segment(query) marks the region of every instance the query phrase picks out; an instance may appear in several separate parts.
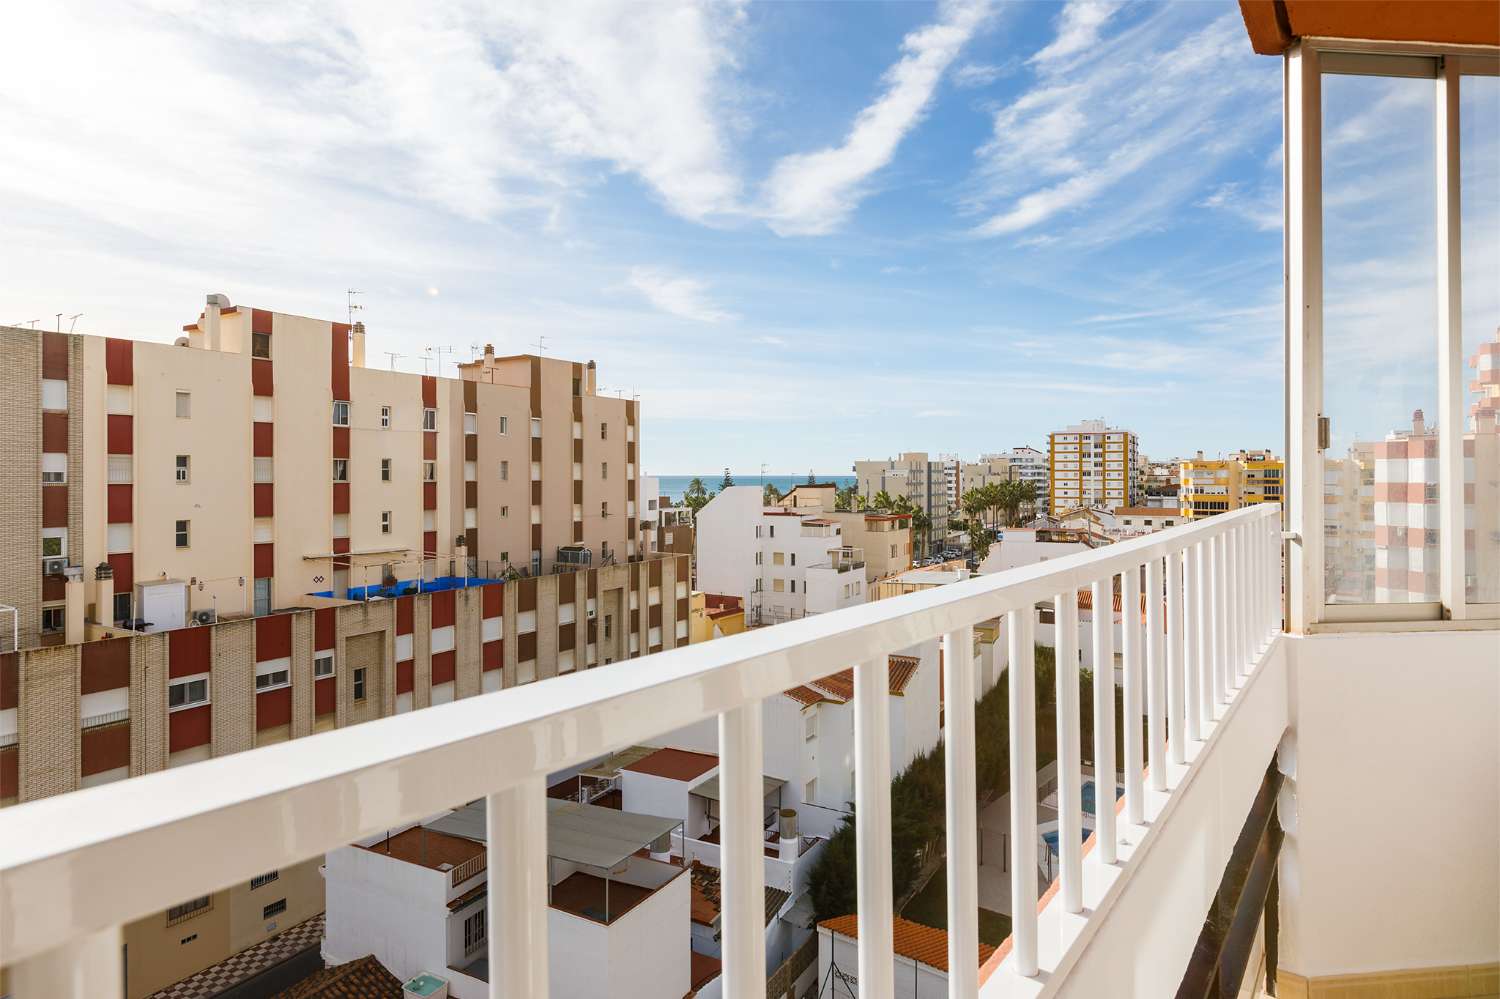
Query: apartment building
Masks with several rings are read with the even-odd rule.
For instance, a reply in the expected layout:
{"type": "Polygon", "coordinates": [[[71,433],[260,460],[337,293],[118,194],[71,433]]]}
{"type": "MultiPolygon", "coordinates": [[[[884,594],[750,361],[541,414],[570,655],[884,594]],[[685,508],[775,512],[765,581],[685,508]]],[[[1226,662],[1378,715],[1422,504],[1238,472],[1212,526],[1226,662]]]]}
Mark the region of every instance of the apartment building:
{"type": "Polygon", "coordinates": [[[950,510],[958,510],[960,498],[963,489],[968,488],[963,482],[962,477],[963,462],[960,456],[953,454],[941,454],[937,459],[942,467],[944,483],[944,493],[950,510]]]}
{"type": "Polygon", "coordinates": [[[684,505],[674,504],[669,496],[662,495],[659,488],[659,478],[642,476],[638,494],[644,498],[639,519],[640,542],[639,551],[647,553],[694,555],[695,541],[692,509],[684,505]]]}
{"type": "Polygon", "coordinates": [[[1143,458],[1142,463],[1144,471],[1143,479],[1145,492],[1148,499],[1148,505],[1155,499],[1163,497],[1176,497],[1179,491],[1181,459],[1172,458],[1163,460],[1143,458]]]}
{"type": "Polygon", "coordinates": [[[1019,446],[1009,450],[990,455],[982,456],[981,461],[996,459],[1005,461],[1007,465],[1015,470],[1013,474],[1016,480],[1031,482],[1035,485],[1039,495],[1044,495],[1047,491],[1049,483],[1050,454],[1028,446],[1019,446]]]}
{"type": "Polygon", "coordinates": [[[904,497],[917,509],[925,513],[931,522],[931,544],[938,545],[948,532],[948,522],[956,504],[950,500],[950,488],[956,489],[956,478],[962,473],[954,461],[945,459],[931,460],[926,452],[910,452],[893,459],[856,461],[853,467],[859,494],[864,497],[867,507],[871,506],[876,495],[883,491],[893,499],[904,497]]]}
{"type": "Polygon", "coordinates": [[[0,602],[15,608],[21,646],[67,640],[66,579],[109,575],[107,598],[73,614],[96,625],[167,631],[193,621],[264,614],[302,594],[446,575],[454,564],[474,575],[548,571],[556,563],[605,563],[636,558],[637,402],[597,396],[595,365],[533,356],[495,357],[492,347],[452,379],[366,368],[363,327],[231,305],[224,295],[211,295],[202,314],[173,345],[0,327],[0,366],[15,413],[4,434],[17,460],[7,464],[0,506],[14,538],[0,569],[0,602]]]}
{"type": "Polygon", "coordinates": [[[1251,505],[1269,502],[1280,503],[1283,496],[1284,463],[1267,450],[1241,450],[1227,457],[1207,459],[1200,450],[1194,458],[1181,461],[1177,500],[1181,518],[1195,520],[1251,505]]]}
{"type": "Polygon", "coordinates": [[[831,520],[839,525],[845,546],[862,551],[864,558],[865,580],[868,584],[910,568],[912,555],[911,518],[909,514],[882,513],[874,511],[840,511],[835,509],[837,487],[831,483],[796,484],[774,505],[831,520]]]}
{"type": "Polygon", "coordinates": [[[1189,518],[1183,517],[1177,510],[1157,507],[1147,506],[1143,507],[1121,507],[1114,510],[1116,526],[1108,533],[1117,540],[1152,533],[1186,523],[1189,518]]]}
{"type": "Polygon", "coordinates": [[[1142,505],[1144,500],[1144,476],[1135,433],[1125,429],[1109,427],[1103,419],[1085,421],[1049,436],[1050,482],[1048,492],[1050,513],[1056,514],[1082,506],[1109,508],[1142,505]]]}
{"type": "Polygon", "coordinates": [[[697,515],[697,586],[707,592],[739,597],[745,601],[746,623],[751,626],[768,625],[857,604],[865,601],[865,553],[847,544],[840,523],[823,515],[821,505],[800,507],[765,506],[760,486],[733,486],[719,492],[697,515]]]}

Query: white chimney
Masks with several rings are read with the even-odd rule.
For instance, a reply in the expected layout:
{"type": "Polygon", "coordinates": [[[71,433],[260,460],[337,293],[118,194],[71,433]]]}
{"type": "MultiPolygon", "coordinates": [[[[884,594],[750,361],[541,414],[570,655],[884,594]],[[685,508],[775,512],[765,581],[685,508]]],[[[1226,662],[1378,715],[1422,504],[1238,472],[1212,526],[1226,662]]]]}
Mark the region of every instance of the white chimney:
{"type": "Polygon", "coordinates": [[[352,366],[358,368],[365,368],[366,342],[366,334],[363,322],[355,322],[352,326],[352,366]]]}
{"type": "Polygon", "coordinates": [[[797,813],[795,809],[780,809],[779,814],[779,827],[780,835],[778,855],[782,861],[794,861],[798,855],[800,842],[797,813]]]}

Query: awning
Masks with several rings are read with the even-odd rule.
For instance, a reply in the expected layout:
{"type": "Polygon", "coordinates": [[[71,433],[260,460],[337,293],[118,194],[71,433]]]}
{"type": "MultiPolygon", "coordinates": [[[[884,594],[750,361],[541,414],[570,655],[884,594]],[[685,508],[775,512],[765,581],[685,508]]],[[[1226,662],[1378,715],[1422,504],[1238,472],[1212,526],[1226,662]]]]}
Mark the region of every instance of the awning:
{"type": "MultiPolygon", "coordinates": [[[[690,794],[715,801],[720,800],[720,792],[719,777],[717,774],[700,784],[688,790],[690,794]]],[[[763,797],[768,797],[784,786],[786,782],[781,779],[769,776],[763,776],[763,797]]]]}
{"type": "MultiPolygon", "coordinates": [[[[683,824],[680,819],[634,813],[557,799],[548,799],[548,856],[596,868],[613,869],[642,849],[650,846],[683,824]]],[[[426,824],[429,829],[479,842],[487,842],[485,803],[481,800],[462,806],[451,813],[426,824]]]]}

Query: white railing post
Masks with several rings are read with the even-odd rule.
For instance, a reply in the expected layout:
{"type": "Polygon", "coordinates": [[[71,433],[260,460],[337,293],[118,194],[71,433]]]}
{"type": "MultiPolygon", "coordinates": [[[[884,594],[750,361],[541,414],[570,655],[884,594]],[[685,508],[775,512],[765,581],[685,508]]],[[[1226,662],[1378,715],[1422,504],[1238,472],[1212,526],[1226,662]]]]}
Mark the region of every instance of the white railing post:
{"type": "Polygon", "coordinates": [[[765,999],[765,925],[763,799],[762,711],[759,702],[719,714],[719,730],[721,797],[721,841],[723,994],[728,999],[765,999]]]}
{"type": "Polygon", "coordinates": [[[1113,617],[1114,587],[1113,576],[1092,583],[1092,632],[1094,652],[1094,745],[1096,857],[1101,864],[1114,864],[1117,858],[1116,828],[1115,675],[1113,649],[1113,617]]]}
{"type": "MultiPolygon", "coordinates": [[[[862,990],[873,996],[892,995],[894,987],[893,924],[893,894],[891,840],[889,726],[889,670],[887,658],[882,656],[854,666],[857,867],[858,975],[862,990]]],[[[765,988],[763,967],[760,988],[765,988]]]]}
{"type": "Polygon", "coordinates": [[[1074,913],[1082,911],[1080,739],[1077,589],[1070,588],[1054,597],[1056,641],[1055,682],[1056,691],[1057,785],[1059,854],[1061,889],[1064,911],[1074,913]]]}
{"type": "Polygon", "coordinates": [[[525,999],[548,996],[548,955],[547,812],[545,780],[541,777],[532,777],[508,789],[489,795],[486,800],[488,891],[488,952],[490,995],[493,999],[525,999]]]}
{"type": "Polygon", "coordinates": [[[60,946],[19,963],[11,969],[11,992],[19,999],[110,999],[124,995],[123,966],[120,928],[114,927],[73,939],[60,946]]]}
{"type": "MultiPolygon", "coordinates": [[[[1013,957],[1015,970],[1020,976],[1034,976],[1038,970],[1037,943],[1037,805],[1035,713],[1034,607],[1028,606],[1007,613],[1007,629],[1009,633],[1009,732],[1012,922],[1013,957]]],[[[871,991],[871,996],[891,996],[889,986],[885,992],[871,991]]]]}
{"type": "Polygon", "coordinates": [[[974,631],[971,625],[946,634],[943,639],[944,727],[946,794],[947,884],[949,995],[953,999],[972,999],[978,994],[978,859],[977,788],[975,756],[975,678],[973,652],[974,631]]]}
{"type": "Polygon", "coordinates": [[[1183,709],[1184,681],[1183,677],[1185,630],[1183,590],[1183,567],[1186,551],[1169,554],[1166,559],[1167,615],[1167,653],[1166,734],[1169,741],[1170,760],[1179,766],[1185,762],[1185,713],[1183,709]]]}
{"type": "Polygon", "coordinates": [[[1230,698],[1230,685],[1228,681],[1228,647],[1227,610],[1229,598],[1227,593],[1228,577],[1225,536],[1221,533],[1214,537],[1214,599],[1213,618],[1214,640],[1214,696],[1216,717],[1221,707],[1230,698]]]}
{"type": "Polygon", "coordinates": [[[1124,571],[1122,622],[1124,682],[1124,746],[1126,786],[1125,793],[1127,821],[1139,825],[1144,819],[1143,782],[1143,682],[1140,566],[1132,566],[1124,571]]]}
{"type": "Polygon", "coordinates": [[[1183,551],[1184,639],[1184,683],[1183,700],[1185,735],[1188,740],[1198,741],[1202,738],[1200,685],[1201,669],[1202,597],[1201,544],[1194,544],[1183,551]]]}
{"type": "Polygon", "coordinates": [[[1146,565],[1146,588],[1145,599],[1148,731],[1149,743],[1148,761],[1151,787],[1159,792],[1166,789],[1165,679],[1164,642],[1162,614],[1163,593],[1162,578],[1162,559],[1153,557],[1146,565]]]}
{"type": "Polygon", "coordinates": [[[1249,555],[1246,530],[1242,527],[1236,527],[1233,532],[1233,542],[1236,554],[1235,563],[1239,575],[1235,611],[1235,626],[1237,639],[1236,658],[1236,673],[1241,680],[1248,674],[1250,665],[1249,608],[1254,591],[1253,578],[1249,555]]]}

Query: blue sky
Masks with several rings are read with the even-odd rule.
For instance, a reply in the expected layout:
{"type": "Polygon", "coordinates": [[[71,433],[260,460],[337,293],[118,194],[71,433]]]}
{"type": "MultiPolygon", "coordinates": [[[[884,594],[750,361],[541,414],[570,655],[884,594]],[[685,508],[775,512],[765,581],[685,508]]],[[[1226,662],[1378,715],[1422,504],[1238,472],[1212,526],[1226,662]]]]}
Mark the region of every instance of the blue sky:
{"type": "Polygon", "coordinates": [[[166,0],[130,5],[26,4],[0,50],[0,133],[27,138],[0,160],[0,322],[83,312],[79,331],[170,340],[212,291],[278,311],[342,318],[347,287],[361,289],[372,361],[420,371],[425,346],[524,352],[544,334],[547,354],[599,361],[603,387],[642,397],[647,472],[844,470],[853,460],[911,450],[975,454],[1043,440],[1048,430],[1099,415],[1138,430],[1148,455],[1281,445],[1280,60],[1252,55],[1234,3],[671,4],[314,4],[255,7],[166,0]]]}

